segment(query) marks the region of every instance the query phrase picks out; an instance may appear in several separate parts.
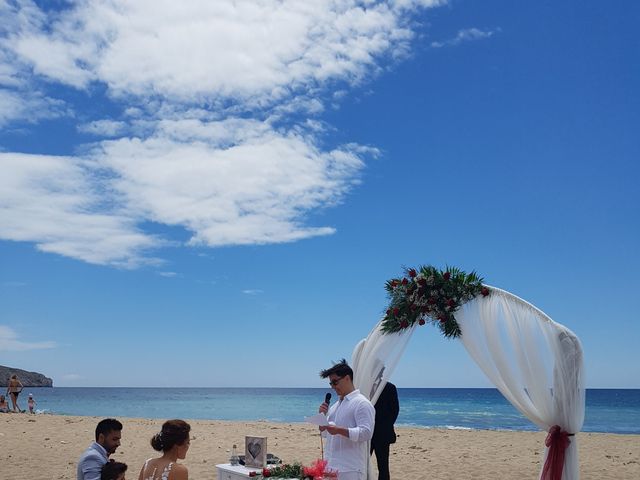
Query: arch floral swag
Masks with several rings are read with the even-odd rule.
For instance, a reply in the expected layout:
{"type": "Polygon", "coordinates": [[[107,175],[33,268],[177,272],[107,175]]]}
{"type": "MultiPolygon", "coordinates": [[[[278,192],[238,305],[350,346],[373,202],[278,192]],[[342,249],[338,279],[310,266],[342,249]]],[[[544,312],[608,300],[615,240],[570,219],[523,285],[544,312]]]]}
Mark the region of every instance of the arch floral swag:
{"type": "Polygon", "coordinates": [[[399,362],[409,340],[417,328],[427,323],[436,324],[445,336],[459,339],[471,357],[510,403],[542,430],[549,432],[544,447],[544,457],[539,480],[579,480],[577,433],[582,429],[585,407],[585,393],[583,371],[583,352],[579,339],[571,330],[553,320],[536,307],[507,291],[486,285],[475,273],[467,274],[455,268],[447,268],[444,272],[428,266],[417,269],[407,269],[403,278],[390,280],[386,286],[390,299],[389,308],[367,337],[355,346],[351,359],[355,386],[374,403],[399,362]]]}

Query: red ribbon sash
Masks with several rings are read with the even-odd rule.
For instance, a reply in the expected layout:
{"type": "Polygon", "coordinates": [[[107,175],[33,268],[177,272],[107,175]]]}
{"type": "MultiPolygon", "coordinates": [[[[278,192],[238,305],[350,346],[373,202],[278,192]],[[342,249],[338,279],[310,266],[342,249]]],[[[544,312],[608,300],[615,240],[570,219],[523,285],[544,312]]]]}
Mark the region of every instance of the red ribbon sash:
{"type": "Polygon", "coordinates": [[[559,425],[553,425],[550,429],[545,441],[545,445],[549,448],[548,454],[542,471],[541,480],[561,480],[563,471],[564,464],[565,452],[570,443],[570,434],[562,430],[559,425]]]}

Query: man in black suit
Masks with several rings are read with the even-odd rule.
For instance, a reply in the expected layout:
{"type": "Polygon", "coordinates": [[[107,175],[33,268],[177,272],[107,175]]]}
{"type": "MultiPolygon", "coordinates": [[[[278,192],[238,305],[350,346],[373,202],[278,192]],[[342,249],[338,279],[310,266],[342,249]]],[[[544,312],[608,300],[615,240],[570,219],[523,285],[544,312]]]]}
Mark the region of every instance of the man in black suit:
{"type": "Polygon", "coordinates": [[[378,480],[390,480],[389,465],[389,456],[390,444],[396,442],[396,435],[394,429],[394,424],[397,418],[399,411],[399,402],[396,388],[394,384],[387,382],[375,405],[375,424],[373,436],[371,442],[371,454],[375,451],[379,475],[378,480]]]}

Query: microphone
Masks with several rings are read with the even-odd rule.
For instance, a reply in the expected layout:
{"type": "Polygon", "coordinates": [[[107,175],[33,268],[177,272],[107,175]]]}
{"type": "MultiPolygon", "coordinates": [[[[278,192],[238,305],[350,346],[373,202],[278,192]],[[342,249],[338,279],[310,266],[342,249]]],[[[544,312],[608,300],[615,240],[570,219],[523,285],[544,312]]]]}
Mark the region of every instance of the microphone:
{"type": "Polygon", "coordinates": [[[332,394],[330,393],[326,393],[324,403],[327,403],[325,404],[329,405],[331,398],[332,394]]]}

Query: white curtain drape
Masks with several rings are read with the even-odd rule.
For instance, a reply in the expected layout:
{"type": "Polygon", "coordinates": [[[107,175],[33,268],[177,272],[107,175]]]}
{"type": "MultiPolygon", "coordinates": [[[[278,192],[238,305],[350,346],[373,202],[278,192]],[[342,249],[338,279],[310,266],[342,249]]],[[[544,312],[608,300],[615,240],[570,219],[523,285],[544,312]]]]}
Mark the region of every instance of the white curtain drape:
{"type": "Polygon", "coordinates": [[[351,360],[351,366],[354,371],[354,386],[374,404],[394,371],[417,325],[414,325],[401,332],[390,334],[384,334],[381,328],[382,321],[379,321],[367,337],[359,342],[354,349],[351,360]]]}
{"type": "MultiPolygon", "coordinates": [[[[583,352],[580,342],[573,332],[552,320],[540,310],[509,292],[491,287],[491,294],[486,297],[478,297],[462,306],[455,315],[462,332],[460,339],[470,355],[508,401],[540,428],[547,431],[556,424],[568,434],[577,434],[583,426],[585,403],[585,394],[583,372],[583,352]]],[[[579,480],[577,436],[569,436],[570,442],[565,454],[562,480],[579,480]]],[[[546,461],[549,449],[545,447],[544,456],[546,461]]]]}

